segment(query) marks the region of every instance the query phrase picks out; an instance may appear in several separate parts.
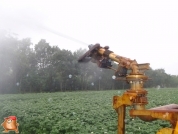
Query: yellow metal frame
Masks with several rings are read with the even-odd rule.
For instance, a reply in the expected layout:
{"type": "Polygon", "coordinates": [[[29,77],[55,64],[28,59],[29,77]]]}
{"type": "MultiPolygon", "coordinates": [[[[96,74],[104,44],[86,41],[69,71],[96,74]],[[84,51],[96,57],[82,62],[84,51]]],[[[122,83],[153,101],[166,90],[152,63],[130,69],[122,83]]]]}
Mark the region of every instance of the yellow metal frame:
{"type": "Polygon", "coordinates": [[[178,109],[178,105],[174,104],[166,105],[161,107],[157,107],[149,109],[145,109],[145,105],[148,104],[147,97],[146,98],[147,92],[143,87],[144,83],[148,78],[148,77],[142,74],[138,75],[139,74],[135,75],[131,74],[126,77],[127,82],[130,83],[130,89],[124,92],[125,93],[121,96],[114,96],[113,99],[113,108],[117,111],[118,115],[118,133],[116,134],[125,134],[125,121],[124,123],[126,108],[128,106],[133,106],[133,109],[130,110],[129,113],[131,117],[139,117],[141,120],[146,121],[151,121],[159,119],[168,121],[172,124],[172,128],[163,128],[158,131],[157,134],[178,134],[178,109]]]}
{"type": "Polygon", "coordinates": [[[158,107],[146,110],[144,106],[148,104],[147,97],[147,91],[143,88],[144,82],[148,80],[148,77],[143,74],[144,71],[150,69],[149,64],[149,63],[142,64],[138,64],[136,60],[132,60],[128,58],[120,56],[106,49],[105,46],[103,49],[98,43],[96,46],[97,50],[96,48],[98,54],[95,59],[101,59],[104,57],[106,57],[118,63],[119,63],[118,70],[117,68],[116,72],[119,71],[119,67],[124,67],[131,71],[131,72],[128,76],[127,75],[125,80],[130,84],[130,89],[125,92],[122,96],[114,96],[113,99],[113,108],[117,111],[118,115],[118,134],[125,134],[125,121],[124,123],[126,108],[128,106],[133,106],[133,108],[130,112],[130,116],[135,117],[139,117],[141,120],[146,121],[151,121],[159,119],[168,121],[172,124],[172,128],[165,128],[161,129],[156,133],[159,134],[178,134],[178,105],[174,104],[175,105],[169,105],[161,107],[162,108],[158,107]],[[177,109],[174,108],[176,107],[177,109]]]}

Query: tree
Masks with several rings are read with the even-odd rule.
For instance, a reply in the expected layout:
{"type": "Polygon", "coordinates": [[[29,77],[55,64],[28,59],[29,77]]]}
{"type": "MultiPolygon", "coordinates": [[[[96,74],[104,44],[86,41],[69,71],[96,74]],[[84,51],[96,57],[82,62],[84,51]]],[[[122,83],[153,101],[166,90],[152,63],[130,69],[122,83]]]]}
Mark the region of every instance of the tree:
{"type": "MultiPolygon", "coordinates": [[[[51,46],[43,39],[38,42],[33,48],[30,38],[19,40],[12,34],[6,31],[0,32],[0,75],[0,93],[17,93],[40,92],[48,92],[65,91],[88,90],[98,90],[121,89],[126,89],[130,86],[124,82],[126,81],[118,81],[111,79],[114,74],[113,70],[100,68],[95,64],[91,62],[83,63],[78,63],[79,57],[84,54],[87,50],[83,49],[79,49],[73,53],[69,50],[61,49],[56,46],[51,46]]],[[[170,75],[166,73],[164,69],[150,69],[150,70],[145,71],[146,75],[152,79],[145,83],[145,87],[151,88],[159,85],[162,87],[178,87],[178,75],[170,75]]],[[[114,68],[117,68],[117,64],[112,63],[114,68]]]]}

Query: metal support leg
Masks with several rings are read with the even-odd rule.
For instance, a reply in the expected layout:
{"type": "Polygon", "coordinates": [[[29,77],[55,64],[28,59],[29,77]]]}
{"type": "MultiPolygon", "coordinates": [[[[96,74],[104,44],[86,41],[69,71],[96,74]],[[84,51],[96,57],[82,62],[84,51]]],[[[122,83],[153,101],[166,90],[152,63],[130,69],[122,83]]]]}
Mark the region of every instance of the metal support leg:
{"type": "Polygon", "coordinates": [[[125,121],[124,123],[125,119],[125,108],[126,110],[125,105],[123,105],[119,107],[118,110],[118,133],[116,134],[125,134],[125,121]]]}
{"type": "Polygon", "coordinates": [[[176,126],[174,130],[174,133],[172,134],[178,134],[178,122],[177,120],[176,126]]]}

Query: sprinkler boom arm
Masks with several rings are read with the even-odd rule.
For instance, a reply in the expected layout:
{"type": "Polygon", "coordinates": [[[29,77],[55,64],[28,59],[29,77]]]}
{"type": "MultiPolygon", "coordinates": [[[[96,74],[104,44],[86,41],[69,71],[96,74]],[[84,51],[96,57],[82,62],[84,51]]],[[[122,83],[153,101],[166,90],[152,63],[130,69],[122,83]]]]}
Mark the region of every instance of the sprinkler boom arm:
{"type": "Polygon", "coordinates": [[[138,64],[136,60],[132,60],[128,58],[121,56],[118,55],[111,51],[110,51],[108,46],[102,47],[101,48],[100,44],[96,44],[94,45],[89,45],[89,49],[85,54],[80,57],[78,61],[81,62],[86,61],[87,58],[89,62],[89,58],[91,62],[95,63],[101,68],[111,69],[115,71],[115,75],[117,78],[122,77],[126,77],[127,75],[127,70],[131,70],[131,73],[129,74],[140,74],[144,73],[141,71],[149,69],[149,63],[142,64],[138,64]],[[111,61],[117,62],[118,64],[118,68],[116,69],[112,68],[111,61]]]}

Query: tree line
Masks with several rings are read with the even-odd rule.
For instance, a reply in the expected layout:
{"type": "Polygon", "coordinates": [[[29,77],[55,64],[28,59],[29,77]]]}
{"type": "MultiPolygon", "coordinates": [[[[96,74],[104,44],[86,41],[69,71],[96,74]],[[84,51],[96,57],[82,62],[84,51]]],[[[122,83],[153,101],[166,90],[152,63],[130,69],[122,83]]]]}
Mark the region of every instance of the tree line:
{"type": "MultiPolygon", "coordinates": [[[[92,90],[101,90],[122,89],[126,89],[130,87],[126,82],[122,81],[117,81],[111,78],[115,73],[111,70],[98,68],[97,65],[90,62],[86,63],[78,63],[77,59],[88,50],[82,49],[78,49],[77,51],[73,52],[69,50],[61,49],[57,46],[51,46],[47,43],[45,39],[41,39],[37,44],[33,45],[29,37],[21,40],[17,39],[13,34],[1,31],[0,36],[0,94],[11,93],[25,93],[48,92],[69,91],[92,90]]],[[[167,74],[164,69],[157,69],[155,70],[151,69],[145,72],[151,78],[147,83],[146,81],[145,87],[150,88],[155,87],[159,85],[162,87],[178,87],[178,76],[174,75],[167,74]]]]}

